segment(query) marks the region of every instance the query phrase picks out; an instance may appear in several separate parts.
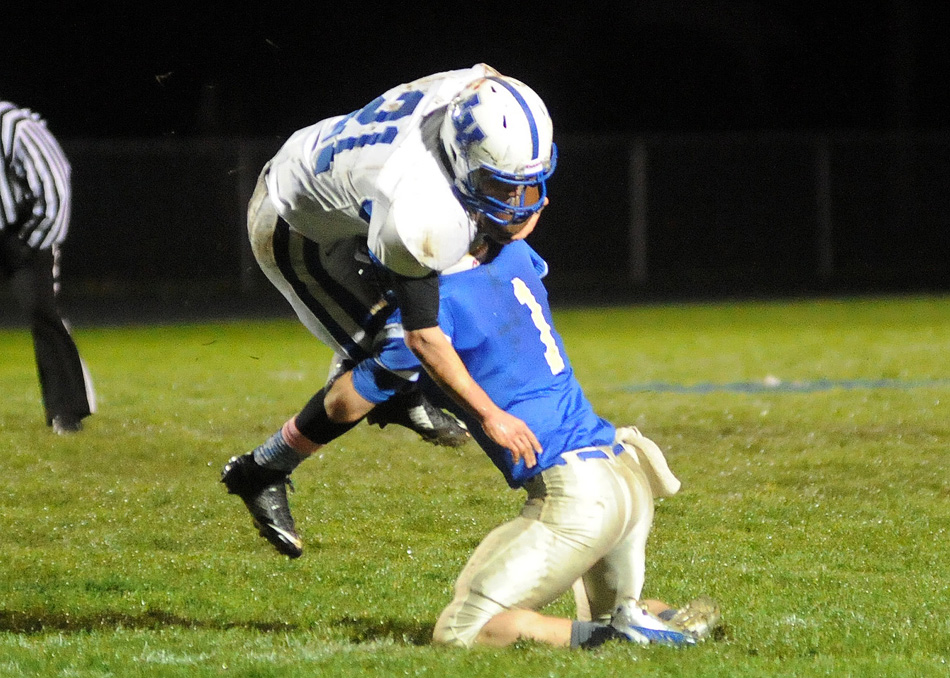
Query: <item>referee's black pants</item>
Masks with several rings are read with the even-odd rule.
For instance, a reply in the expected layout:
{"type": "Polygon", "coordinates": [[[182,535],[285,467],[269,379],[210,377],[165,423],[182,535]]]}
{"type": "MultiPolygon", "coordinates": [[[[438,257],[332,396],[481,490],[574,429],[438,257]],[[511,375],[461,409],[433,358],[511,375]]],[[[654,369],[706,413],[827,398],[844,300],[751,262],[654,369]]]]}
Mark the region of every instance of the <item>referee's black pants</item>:
{"type": "Polygon", "coordinates": [[[47,425],[51,425],[54,417],[61,416],[80,420],[91,414],[94,409],[94,397],[91,383],[74,341],[59,310],[56,298],[58,287],[57,253],[50,249],[26,252],[12,242],[13,238],[0,238],[0,275],[10,280],[15,297],[30,323],[41,391],[47,425]]]}

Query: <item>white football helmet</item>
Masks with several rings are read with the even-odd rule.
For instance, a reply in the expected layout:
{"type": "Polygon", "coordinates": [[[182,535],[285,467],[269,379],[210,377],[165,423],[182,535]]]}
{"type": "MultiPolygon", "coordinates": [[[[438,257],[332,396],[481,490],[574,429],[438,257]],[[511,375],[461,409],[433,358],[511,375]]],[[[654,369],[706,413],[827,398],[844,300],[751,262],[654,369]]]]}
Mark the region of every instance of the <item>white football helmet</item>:
{"type": "Polygon", "coordinates": [[[524,221],[543,207],[546,194],[546,180],[553,174],[556,164],[556,147],[553,141],[553,125],[545,104],[535,92],[522,82],[506,76],[490,76],[471,83],[450,102],[439,133],[453,173],[456,197],[468,208],[502,225],[524,221]],[[485,194],[483,188],[486,177],[518,188],[517,197],[507,201],[485,194]],[[537,200],[526,204],[527,188],[538,188],[537,200]]]}

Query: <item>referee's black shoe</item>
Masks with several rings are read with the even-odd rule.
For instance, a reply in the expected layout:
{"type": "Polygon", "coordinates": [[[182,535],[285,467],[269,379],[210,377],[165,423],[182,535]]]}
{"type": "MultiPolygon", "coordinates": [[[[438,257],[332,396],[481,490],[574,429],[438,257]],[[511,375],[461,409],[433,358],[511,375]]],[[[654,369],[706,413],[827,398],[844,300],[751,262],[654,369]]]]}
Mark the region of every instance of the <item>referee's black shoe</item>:
{"type": "Polygon", "coordinates": [[[375,406],[367,416],[367,423],[382,428],[389,424],[396,424],[407,428],[419,434],[425,442],[447,447],[460,447],[471,439],[468,430],[459,420],[432,404],[416,384],[407,390],[399,393],[388,400],[375,406]]]}
{"type": "Polygon", "coordinates": [[[221,479],[230,494],[235,494],[242,499],[251,515],[260,535],[266,539],[282,554],[295,559],[302,554],[303,543],[296,531],[294,520],[290,512],[286,489],[289,485],[293,490],[288,473],[265,468],[256,463],[251,452],[243,455],[232,457],[223,468],[221,479]]]}

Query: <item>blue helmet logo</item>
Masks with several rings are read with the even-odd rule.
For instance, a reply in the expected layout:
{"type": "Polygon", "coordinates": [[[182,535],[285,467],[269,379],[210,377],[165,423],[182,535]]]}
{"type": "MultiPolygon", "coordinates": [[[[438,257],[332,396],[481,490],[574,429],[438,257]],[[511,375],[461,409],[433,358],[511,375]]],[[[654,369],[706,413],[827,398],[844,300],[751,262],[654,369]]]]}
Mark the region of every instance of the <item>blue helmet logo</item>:
{"type": "Polygon", "coordinates": [[[473,114],[472,109],[480,103],[477,93],[460,104],[458,114],[454,116],[452,121],[455,129],[456,138],[459,145],[464,148],[472,144],[485,138],[485,134],[476,121],[473,114]]]}

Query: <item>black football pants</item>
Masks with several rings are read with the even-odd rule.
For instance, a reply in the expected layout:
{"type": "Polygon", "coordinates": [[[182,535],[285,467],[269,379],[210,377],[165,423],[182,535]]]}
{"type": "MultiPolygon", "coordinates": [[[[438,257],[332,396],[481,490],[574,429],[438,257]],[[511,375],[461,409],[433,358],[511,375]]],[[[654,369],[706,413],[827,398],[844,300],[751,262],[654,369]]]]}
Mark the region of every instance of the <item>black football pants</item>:
{"type": "Polygon", "coordinates": [[[57,253],[48,249],[31,253],[23,252],[12,239],[0,238],[0,275],[10,280],[15,297],[30,323],[37,367],[47,425],[58,415],[81,419],[94,412],[94,397],[91,383],[75,343],[57,306],[58,276],[57,253]]]}

